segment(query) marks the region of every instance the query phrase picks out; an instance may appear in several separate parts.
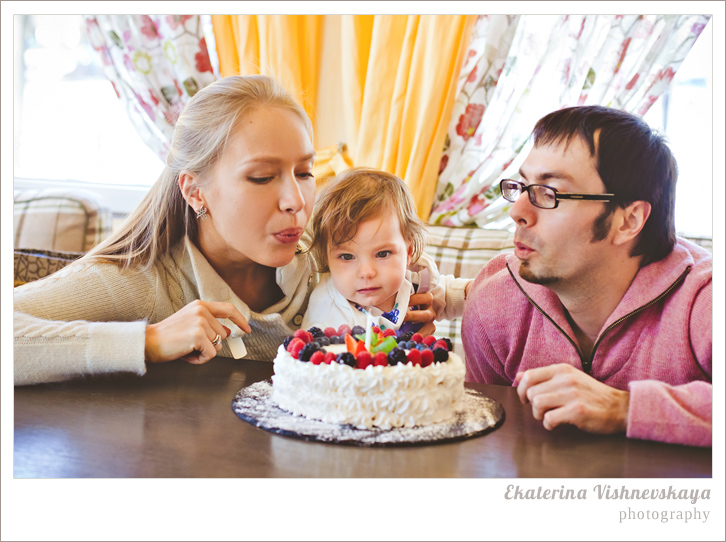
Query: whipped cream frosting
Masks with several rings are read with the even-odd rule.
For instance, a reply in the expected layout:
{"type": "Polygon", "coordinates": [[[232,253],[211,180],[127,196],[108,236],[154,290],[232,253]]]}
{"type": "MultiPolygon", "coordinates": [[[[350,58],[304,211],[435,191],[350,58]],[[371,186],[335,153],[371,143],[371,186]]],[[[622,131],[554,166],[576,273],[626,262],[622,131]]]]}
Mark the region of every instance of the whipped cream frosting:
{"type": "Polygon", "coordinates": [[[378,427],[384,429],[429,425],[442,422],[454,416],[454,412],[463,408],[465,367],[460,357],[450,351],[447,362],[435,362],[425,368],[411,363],[390,366],[369,366],[365,369],[355,369],[347,365],[337,363],[316,365],[293,358],[281,344],[274,362],[273,391],[272,398],[281,408],[294,414],[320,420],[329,423],[350,424],[358,428],[378,427]]]}

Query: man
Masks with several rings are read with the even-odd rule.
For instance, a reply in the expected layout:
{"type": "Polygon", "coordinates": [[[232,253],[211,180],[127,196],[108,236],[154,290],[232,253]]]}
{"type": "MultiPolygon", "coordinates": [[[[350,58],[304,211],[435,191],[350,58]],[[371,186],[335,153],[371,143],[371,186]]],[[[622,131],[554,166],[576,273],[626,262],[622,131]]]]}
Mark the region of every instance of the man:
{"type": "Polygon", "coordinates": [[[543,117],[533,131],[533,148],[519,171],[521,179],[500,182],[504,197],[513,203],[510,214],[516,224],[514,253],[496,257],[480,271],[467,297],[462,330],[468,381],[517,385],[520,400],[531,403],[534,415],[548,429],[567,423],[593,433],[625,432],[628,437],[704,446],[711,446],[712,258],[708,252],[676,236],[674,222],[676,163],[665,142],[638,117],[609,108],[590,106],[564,109],[543,117]]]}

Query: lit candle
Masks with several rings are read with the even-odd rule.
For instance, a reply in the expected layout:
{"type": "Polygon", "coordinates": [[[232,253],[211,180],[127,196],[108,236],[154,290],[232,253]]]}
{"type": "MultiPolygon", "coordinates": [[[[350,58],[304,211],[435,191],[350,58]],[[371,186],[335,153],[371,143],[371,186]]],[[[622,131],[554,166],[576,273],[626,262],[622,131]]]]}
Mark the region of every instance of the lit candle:
{"type": "Polygon", "coordinates": [[[366,333],[365,346],[367,351],[370,351],[371,338],[372,332],[372,326],[373,322],[371,313],[368,310],[366,313],[367,318],[366,327],[366,333]]]}

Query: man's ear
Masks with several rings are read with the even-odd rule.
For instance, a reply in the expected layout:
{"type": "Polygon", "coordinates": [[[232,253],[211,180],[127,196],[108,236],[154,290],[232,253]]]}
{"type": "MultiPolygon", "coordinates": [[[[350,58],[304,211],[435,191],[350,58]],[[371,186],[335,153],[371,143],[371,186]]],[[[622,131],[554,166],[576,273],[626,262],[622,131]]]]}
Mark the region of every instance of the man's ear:
{"type": "Polygon", "coordinates": [[[197,185],[197,180],[194,174],[193,174],[185,170],[179,174],[178,184],[183,197],[188,204],[197,212],[205,203],[203,196],[197,185]]]}
{"type": "Polygon", "coordinates": [[[623,209],[619,209],[620,219],[618,222],[613,241],[618,245],[626,243],[634,239],[639,235],[651,213],[652,208],[650,203],[645,201],[635,201],[623,209]]]}

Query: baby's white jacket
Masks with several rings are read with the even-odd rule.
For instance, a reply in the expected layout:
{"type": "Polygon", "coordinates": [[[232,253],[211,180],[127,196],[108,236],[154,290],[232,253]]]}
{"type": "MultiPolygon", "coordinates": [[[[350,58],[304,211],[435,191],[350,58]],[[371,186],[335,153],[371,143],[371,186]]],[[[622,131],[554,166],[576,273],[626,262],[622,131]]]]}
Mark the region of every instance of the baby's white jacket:
{"type": "MultiPolygon", "coordinates": [[[[374,325],[397,329],[402,325],[409,306],[409,300],[414,291],[414,285],[418,286],[418,291],[430,291],[433,295],[433,305],[436,320],[450,320],[463,315],[466,285],[471,279],[456,278],[452,275],[441,276],[433,260],[428,254],[424,253],[406,272],[404,283],[397,295],[393,312],[398,310],[395,320],[386,318],[380,309],[374,307],[370,308],[374,325]]],[[[351,327],[355,325],[366,326],[367,317],[357,304],[349,302],[335,287],[330,273],[320,274],[320,282],[312,293],[301,327],[305,329],[315,326],[323,330],[327,327],[337,328],[345,323],[351,327]]]]}

